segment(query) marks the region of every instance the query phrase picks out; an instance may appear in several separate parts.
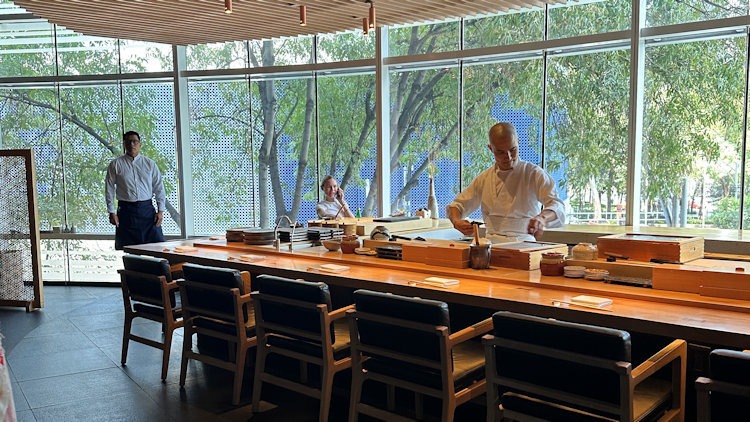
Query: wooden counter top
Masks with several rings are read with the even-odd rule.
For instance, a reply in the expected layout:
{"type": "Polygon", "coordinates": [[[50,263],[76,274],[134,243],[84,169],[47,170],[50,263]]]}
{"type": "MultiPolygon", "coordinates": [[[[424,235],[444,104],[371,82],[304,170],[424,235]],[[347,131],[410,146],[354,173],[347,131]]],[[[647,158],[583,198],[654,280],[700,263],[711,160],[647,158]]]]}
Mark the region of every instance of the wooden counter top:
{"type": "Polygon", "coordinates": [[[508,310],[578,322],[598,324],[633,331],[686,339],[695,342],[744,349],[750,348],[750,301],[704,297],[694,294],[606,284],[579,279],[540,276],[539,271],[527,271],[493,267],[486,270],[458,269],[429,266],[422,264],[330,252],[321,246],[291,251],[233,243],[228,250],[224,241],[186,240],[125,247],[125,252],[164,257],[173,262],[189,262],[242,269],[252,272],[304,278],[353,289],[362,288],[430,298],[463,305],[494,310],[508,310]],[[601,310],[553,303],[553,301],[567,301],[580,294],[610,297],[614,300],[613,304],[601,310]],[[460,284],[444,288],[412,284],[409,280],[420,280],[433,275],[460,279],[460,284]],[[325,261],[345,265],[351,269],[338,273],[324,273],[314,268],[325,261]],[[197,252],[178,253],[173,250],[175,246],[191,245],[196,243],[197,252]],[[240,262],[239,257],[245,253],[264,257],[254,262],[240,262]]]}

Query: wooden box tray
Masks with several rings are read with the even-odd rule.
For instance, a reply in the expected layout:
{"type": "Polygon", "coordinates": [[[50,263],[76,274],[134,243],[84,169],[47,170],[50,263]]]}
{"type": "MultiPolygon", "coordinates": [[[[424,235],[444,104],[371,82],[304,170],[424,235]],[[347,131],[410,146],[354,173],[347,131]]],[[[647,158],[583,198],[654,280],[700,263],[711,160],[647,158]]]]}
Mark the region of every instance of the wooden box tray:
{"type": "Polygon", "coordinates": [[[627,256],[631,259],[646,261],[654,259],[672,262],[685,263],[704,257],[704,239],[700,237],[653,235],[626,233],[599,237],[597,242],[598,254],[599,258],[606,258],[608,253],[627,256]]]}
{"type": "Polygon", "coordinates": [[[552,252],[560,252],[567,256],[568,250],[568,246],[564,244],[540,242],[523,241],[525,242],[517,242],[493,244],[491,247],[491,256],[490,265],[495,266],[527,270],[532,270],[539,269],[539,264],[543,253],[552,252]]]}
{"type": "Polygon", "coordinates": [[[428,265],[442,266],[454,268],[467,268],[469,259],[469,245],[464,243],[438,239],[430,239],[426,242],[422,241],[407,241],[401,240],[395,241],[363,239],[363,246],[373,249],[381,246],[398,244],[402,246],[402,259],[405,261],[424,263],[428,265]]]}

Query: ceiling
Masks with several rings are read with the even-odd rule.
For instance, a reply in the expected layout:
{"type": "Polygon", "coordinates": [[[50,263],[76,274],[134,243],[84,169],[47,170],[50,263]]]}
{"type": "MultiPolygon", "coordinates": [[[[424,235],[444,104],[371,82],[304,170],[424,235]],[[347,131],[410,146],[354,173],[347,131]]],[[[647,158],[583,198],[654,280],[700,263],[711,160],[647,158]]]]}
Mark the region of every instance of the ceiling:
{"type": "MultiPolygon", "coordinates": [[[[224,14],[224,0],[12,0],[15,4],[48,21],[86,35],[137,40],[180,45],[241,40],[266,39],[348,31],[362,28],[362,18],[367,17],[369,4],[362,0],[233,0],[233,14],[224,14]],[[307,26],[299,25],[300,5],[306,5],[307,26]]],[[[566,2],[564,0],[374,0],[377,26],[436,21],[450,18],[480,15],[566,2]]]]}

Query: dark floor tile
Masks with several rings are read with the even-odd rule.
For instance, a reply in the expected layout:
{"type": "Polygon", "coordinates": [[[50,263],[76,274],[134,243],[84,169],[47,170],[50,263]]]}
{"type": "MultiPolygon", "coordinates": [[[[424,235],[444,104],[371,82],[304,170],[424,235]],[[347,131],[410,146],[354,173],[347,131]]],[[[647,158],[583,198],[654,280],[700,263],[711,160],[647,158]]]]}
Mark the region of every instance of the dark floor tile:
{"type": "MultiPolygon", "coordinates": [[[[99,347],[106,347],[115,344],[122,346],[123,334],[123,328],[124,322],[121,320],[118,326],[111,327],[92,330],[84,330],[84,334],[95,344],[99,347]]],[[[161,324],[151,321],[146,320],[146,323],[134,323],[131,328],[131,334],[136,335],[159,342],[163,342],[163,336],[161,324]]],[[[178,337],[182,343],[182,328],[174,331],[173,337],[178,337]]]]}
{"type": "Polygon", "coordinates": [[[25,397],[19,384],[17,383],[11,382],[11,389],[13,396],[14,402],[14,406],[17,411],[21,411],[30,409],[28,402],[25,397]]]}
{"type": "Polygon", "coordinates": [[[231,395],[221,398],[217,404],[195,399],[196,390],[190,387],[191,383],[189,380],[186,388],[182,390],[178,384],[161,384],[147,387],[146,392],[154,401],[163,405],[165,413],[172,421],[190,421],[201,422],[210,420],[220,422],[236,420],[247,421],[252,415],[249,398],[238,407],[231,406],[231,395]],[[235,410],[243,414],[245,418],[237,419],[225,415],[232,414],[235,410]]]}
{"type": "Polygon", "coordinates": [[[124,321],[124,312],[121,306],[113,312],[102,314],[98,314],[94,316],[90,315],[68,315],[67,319],[83,332],[107,328],[122,328],[124,321]]]}
{"type": "Polygon", "coordinates": [[[24,358],[50,354],[56,354],[61,352],[95,348],[96,346],[93,342],[80,331],[33,337],[27,337],[20,341],[12,351],[8,353],[8,357],[12,362],[19,358],[24,358]]]}
{"type": "Polygon", "coordinates": [[[6,352],[6,355],[12,351],[17,343],[21,341],[28,333],[43,323],[54,319],[40,311],[28,312],[22,309],[8,308],[2,308],[0,311],[0,332],[3,334],[2,345],[6,352]]]}
{"type": "Polygon", "coordinates": [[[91,397],[80,400],[33,410],[36,420],[40,422],[47,421],[58,422],[75,421],[73,422],[84,421],[90,422],[97,421],[161,421],[166,419],[163,411],[142,390],[109,396],[105,399],[98,397],[91,397]]]}
{"type": "MultiPolygon", "coordinates": [[[[180,387],[178,383],[154,384],[143,388],[157,402],[165,404],[165,408],[169,407],[168,411],[177,412],[187,403],[189,407],[200,411],[219,415],[236,408],[232,403],[233,372],[195,362],[197,368],[189,368],[188,374],[191,374],[191,369],[200,368],[193,372],[195,375],[199,370],[201,375],[187,380],[184,389],[180,387]]],[[[252,377],[249,370],[245,375],[240,402],[240,407],[249,404],[251,399],[252,377]]]]}
{"type": "Polygon", "coordinates": [[[93,298],[87,303],[77,307],[71,310],[66,314],[68,317],[105,314],[111,314],[115,310],[119,310],[124,309],[122,302],[122,296],[113,295],[101,298],[93,298]]]}
{"type": "Polygon", "coordinates": [[[66,319],[62,318],[60,319],[51,319],[48,321],[43,323],[36,328],[30,331],[25,337],[26,339],[34,337],[62,334],[75,333],[80,333],[80,330],[72,323],[66,319]]]}
{"type": "Polygon", "coordinates": [[[32,411],[30,410],[19,411],[17,410],[16,414],[17,422],[36,422],[36,418],[34,416],[32,411]]]}
{"type": "Polygon", "coordinates": [[[11,361],[16,378],[19,383],[23,381],[54,376],[70,374],[113,367],[115,366],[114,362],[105,354],[94,346],[93,348],[55,353],[39,356],[13,358],[11,361]]]}
{"type": "Polygon", "coordinates": [[[117,367],[105,369],[19,382],[20,387],[26,397],[30,408],[34,409],[61,404],[86,398],[105,397],[125,393],[133,393],[142,389],[117,367]]]}
{"type": "Polygon", "coordinates": [[[100,298],[109,296],[118,295],[121,297],[122,293],[121,287],[117,285],[113,286],[87,286],[81,287],[85,292],[94,297],[100,298]]]}
{"type": "Polygon", "coordinates": [[[86,297],[82,298],[70,299],[45,298],[45,303],[44,308],[39,311],[37,311],[51,317],[60,317],[83,306],[90,304],[95,298],[86,297]]]}

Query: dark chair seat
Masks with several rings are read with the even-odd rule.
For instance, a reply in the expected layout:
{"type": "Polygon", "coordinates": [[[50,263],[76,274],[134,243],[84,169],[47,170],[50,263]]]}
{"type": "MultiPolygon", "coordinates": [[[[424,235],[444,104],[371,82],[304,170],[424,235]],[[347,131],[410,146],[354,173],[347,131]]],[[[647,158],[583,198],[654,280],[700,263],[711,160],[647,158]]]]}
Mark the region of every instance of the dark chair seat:
{"type": "MultiPolygon", "coordinates": [[[[164,310],[163,308],[157,307],[145,303],[135,302],[133,304],[133,309],[137,312],[151,315],[155,317],[159,317],[163,316],[164,310]]],[[[175,304],[172,310],[174,320],[182,317],[182,306],[180,298],[178,294],[175,298],[175,304]]]]}
{"type": "Polygon", "coordinates": [[[356,421],[360,412],[381,419],[404,419],[403,415],[395,413],[395,387],[411,390],[416,393],[416,419],[422,418],[422,394],[442,399],[442,421],[452,421],[457,406],[485,392],[484,371],[484,351],[480,343],[471,340],[491,330],[491,320],[486,320],[458,332],[450,334],[450,318],[447,304],[442,302],[357,289],[354,293],[355,310],[349,311],[352,343],[352,389],[349,421],[356,421]],[[387,409],[381,409],[360,401],[364,382],[370,380],[386,384],[388,390],[387,409]]]}
{"type": "MultiPolygon", "coordinates": [[[[319,343],[291,338],[280,334],[268,334],[267,341],[270,346],[274,346],[312,356],[321,357],[322,347],[319,343]]],[[[334,359],[337,360],[344,359],[350,355],[349,328],[346,319],[334,321],[333,326],[336,340],[332,347],[334,359]]]]}
{"type": "Polygon", "coordinates": [[[625,331],[508,312],[499,312],[493,315],[493,333],[484,337],[487,366],[487,393],[488,421],[495,421],[501,417],[521,421],[632,421],[639,420],[664,421],[681,420],[684,416],[684,389],[687,347],[683,340],[676,340],[633,369],[631,361],[631,336],[625,331]],[[651,375],[670,365],[672,379],[665,380],[651,375]]]}
{"type": "MultiPolygon", "coordinates": [[[[392,359],[380,358],[363,361],[363,370],[372,371],[395,378],[436,389],[442,389],[442,375],[440,371],[435,369],[412,364],[392,359]]],[[[485,372],[485,360],[483,346],[478,342],[469,341],[458,345],[453,348],[453,368],[454,388],[458,390],[468,387],[476,381],[484,378],[485,372]]]]}
{"type": "Polygon", "coordinates": [[[344,318],[349,307],[332,310],[330,291],[325,283],[290,279],[262,274],[255,279],[257,291],[253,292],[253,303],[255,307],[258,337],[258,348],[253,396],[253,411],[258,412],[263,383],[269,383],[320,399],[319,420],[323,422],[328,420],[333,380],[336,373],[350,368],[351,362],[349,351],[349,332],[344,318]],[[300,376],[299,382],[281,374],[274,374],[278,368],[268,367],[267,358],[271,353],[280,355],[300,361],[300,376]],[[321,370],[321,383],[319,388],[308,385],[307,370],[309,364],[319,366],[321,370]]]}
{"type": "Polygon", "coordinates": [[[184,387],[189,359],[193,359],[232,371],[234,375],[232,404],[239,404],[248,349],[256,345],[254,318],[249,291],[250,274],[230,269],[209,267],[186,263],[182,268],[186,280],[179,282],[180,295],[182,300],[185,323],[185,328],[180,379],[180,385],[184,387]],[[215,354],[193,351],[193,334],[198,334],[227,343],[230,348],[227,358],[221,358],[215,354]]]}
{"type": "Polygon", "coordinates": [[[178,286],[173,282],[171,269],[167,260],[145,256],[125,255],[123,259],[124,270],[119,270],[121,278],[121,284],[125,314],[121,363],[125,366],[127,358],[129,341],[135,341],[162,350],[163,355],[161,376],[163,381],[166,379],[172,340],[174,330],[183,327],[181,303],[176,293],[178,286]],[[161,342],[131,334],[132,322],[134,318],[143,318],[161,323],[163,327],[164,338],[161,342]]]}

